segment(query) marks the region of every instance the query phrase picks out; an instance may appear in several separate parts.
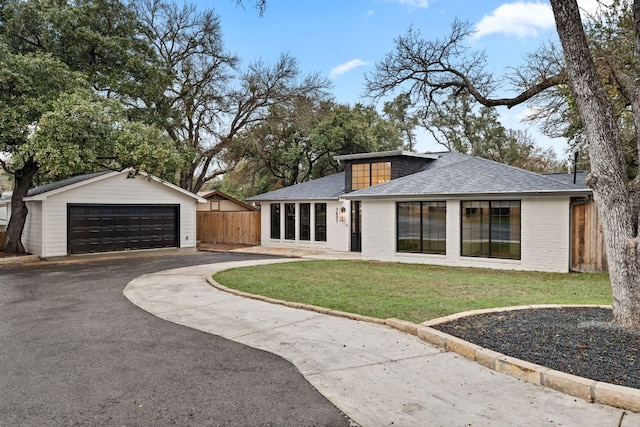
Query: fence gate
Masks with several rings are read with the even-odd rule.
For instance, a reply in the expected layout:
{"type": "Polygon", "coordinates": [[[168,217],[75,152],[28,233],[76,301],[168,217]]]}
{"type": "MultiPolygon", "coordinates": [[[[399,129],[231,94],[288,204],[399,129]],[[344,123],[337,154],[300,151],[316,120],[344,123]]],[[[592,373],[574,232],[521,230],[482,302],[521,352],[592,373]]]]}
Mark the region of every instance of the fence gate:
{"type": "Polygon", "coordinates": [[[197,213],[197,240],[204,243],[244,244],[249,245],[256,245],[260,244],[260,233],[261,229],[260,220],[260,211],[236,211],[232,212],[222,211],[201,211],[197,213]]]}

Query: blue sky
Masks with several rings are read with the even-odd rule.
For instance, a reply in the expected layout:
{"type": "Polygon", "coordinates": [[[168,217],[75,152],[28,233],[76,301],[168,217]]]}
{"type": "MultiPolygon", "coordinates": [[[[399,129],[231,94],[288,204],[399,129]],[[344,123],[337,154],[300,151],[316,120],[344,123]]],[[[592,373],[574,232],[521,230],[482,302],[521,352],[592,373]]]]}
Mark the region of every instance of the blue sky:
{"type": "MultiPolygon", "coordinates": [[[[384,55],[393,50],[394,38],[405,34],[410,26],[420,30],[426,40],[446,36],[455,18],[472,23],[478,31],[470,46],[487,52],[490,70],[500,76],[506,67],[521,65],[525,55],[534,51],[542,43],[556,38],[555,27],[549,2],[534,0],[515,1],[473,0],[268,0],[266,12],[261,17],[253,7],[252,0],[244,0],[245,8],[237,7],[235,0],[193,0],[201,8],[213,8],[220,18],[226,48],[241,58],[244,64],[260,59],[268,63],[274,63],[282,52],[296,57],[303,72],[318,72],[331,79],[336,102],[352,104],[362,101],[364,74],[373,70],[375,63],[383,59],[384,55]]],[[[528,129],[542,147],[553,147],[558,155],[563,155],[564,142],[542,137],[534,126],[520,122],[525,108],[499,109],[503,126],[516,129],[528,129]]],[[[423,135],[418,146],[419,151],[443,149],[423,135]]],[[[579,0],[580,5],[590,11],[595,9],[596,0],[579,0]]]]}

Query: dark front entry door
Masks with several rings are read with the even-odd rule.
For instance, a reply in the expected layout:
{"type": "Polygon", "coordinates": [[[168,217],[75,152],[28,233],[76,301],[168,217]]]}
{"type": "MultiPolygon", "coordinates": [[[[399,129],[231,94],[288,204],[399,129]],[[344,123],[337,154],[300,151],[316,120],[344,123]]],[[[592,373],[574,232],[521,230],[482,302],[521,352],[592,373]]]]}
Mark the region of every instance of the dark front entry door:
{"type": "Polygon", "coordinates": [[[352,201],[351,204],[351,251],[357,252],[361,252],[361,228],[362,214],[361,201],[352,201]]]}
{"type": "Polygon", "coordinates": [[[68,253],[72,254],[158,248],[177,247],[179,243],[179,206],[175,205],[68,205],[67,209],[68,227],[68,253]]]}

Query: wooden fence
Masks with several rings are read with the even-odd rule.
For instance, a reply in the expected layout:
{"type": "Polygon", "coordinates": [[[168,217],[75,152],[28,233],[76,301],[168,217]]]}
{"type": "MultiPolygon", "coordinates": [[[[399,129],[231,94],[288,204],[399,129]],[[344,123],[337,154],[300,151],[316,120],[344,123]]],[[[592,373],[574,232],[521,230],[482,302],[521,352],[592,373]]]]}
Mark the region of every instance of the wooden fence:
{"type": "Polygon", "coordinates": [[[587,203],[574,205],[572,209],[572,224],[571,237],[572,241],[571,266],[573,270],[584,272],[608,272],[608,266],[601,224],[595,203],[592,201],[587,203]]]}
{"type": "Polygon", "coordinates": [[[236,211],[232,212],[216,211],[202,211],[197,213],[197,240],[204,243],[244,244],[249,245],[256,245],[260,244],[260,234],[261,230],[260,211],[236,211]]]}

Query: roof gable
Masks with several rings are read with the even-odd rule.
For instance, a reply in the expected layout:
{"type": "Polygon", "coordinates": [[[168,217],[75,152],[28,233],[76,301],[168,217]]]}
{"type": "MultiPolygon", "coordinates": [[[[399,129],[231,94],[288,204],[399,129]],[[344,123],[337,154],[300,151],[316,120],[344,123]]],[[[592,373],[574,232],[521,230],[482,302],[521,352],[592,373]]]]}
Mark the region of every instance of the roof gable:
{"type": "MultiPolygon", "coordinates": [[[[29,190],[24,200],[26,201],[39,200],[45,200],[50,196],[68,191],[72,189],[80,187],[112,177],[123,174],[137,173],[130,168],[119,171],[104,171],[88,174],[76,176],[52,183],[40,186],[29,190]]],[[[168,182],[138,170],[137,174],[159,183],[183,194],[193,198],[197,201],[206,204],[206,200],[197,195],[168,182]]]]}

